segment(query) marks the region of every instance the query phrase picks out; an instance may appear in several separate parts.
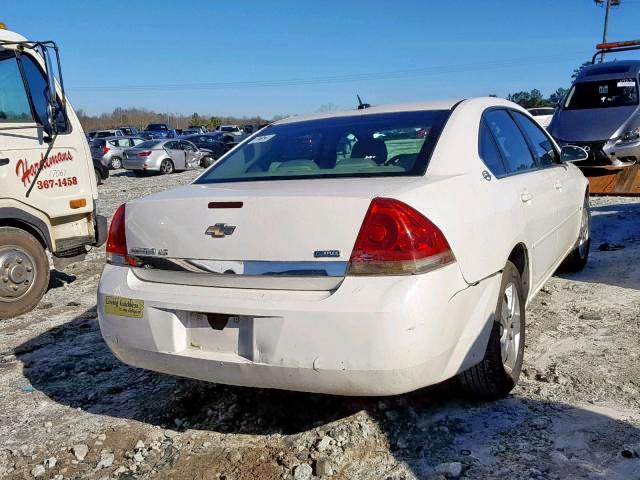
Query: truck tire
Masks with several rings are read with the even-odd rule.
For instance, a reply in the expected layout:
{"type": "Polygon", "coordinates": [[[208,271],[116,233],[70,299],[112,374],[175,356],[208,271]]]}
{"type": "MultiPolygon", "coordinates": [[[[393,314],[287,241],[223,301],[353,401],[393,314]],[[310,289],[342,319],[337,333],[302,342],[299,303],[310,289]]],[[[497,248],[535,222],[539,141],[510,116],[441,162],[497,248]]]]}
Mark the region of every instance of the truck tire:
{"type": "Polygon", "coordinates": [[[38,303],[47,290],[49,284],[50,270],[48,257],[41,243],[31,234],[21,229],[12,227],[0,227],[0,319],[8,319],[25,313],[33,309],[38,303]]]}
{"type": "Polygon", "coordinates": [[[459,375],[460,380],[463,388],[474,397],[486,399],[497,399],[506,396],[515,386],[519,378],[523,362],[525,339],[525,296],[521,276],[514,264],[508,261],[503,271],[500,291],[495,313],[495,318],[486,351],[482,361],[459,375]]]}

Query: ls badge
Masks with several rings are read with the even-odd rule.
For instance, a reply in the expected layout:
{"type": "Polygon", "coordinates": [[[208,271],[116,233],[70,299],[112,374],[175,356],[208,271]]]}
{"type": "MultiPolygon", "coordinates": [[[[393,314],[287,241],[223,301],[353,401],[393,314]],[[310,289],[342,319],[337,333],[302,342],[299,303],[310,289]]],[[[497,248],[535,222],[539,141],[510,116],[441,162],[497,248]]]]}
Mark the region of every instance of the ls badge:
{"type": "Polygon", "coordinates": [[[314,251],[314,258],[328,258],[326,257],[333,258],[340,257],[340,251],[338,250],[317,250],[319,251],[314,251]]]}
{"type": "Polygon", "coordinates": [[[205,232],[205,235],[209,235],[213,238],[221,238],[232,235],[236,228],[236,226],[230,225],[223,223],[218,223],[212,226],[209,226],[205,232]]]}

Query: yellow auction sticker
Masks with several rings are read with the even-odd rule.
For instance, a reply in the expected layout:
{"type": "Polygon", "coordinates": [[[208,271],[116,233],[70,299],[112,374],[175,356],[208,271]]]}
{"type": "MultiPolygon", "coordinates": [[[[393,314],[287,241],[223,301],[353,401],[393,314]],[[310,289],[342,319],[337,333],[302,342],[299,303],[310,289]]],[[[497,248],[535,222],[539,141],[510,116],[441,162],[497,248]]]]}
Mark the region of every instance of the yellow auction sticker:
{"type": "Polygon", "coordinates": [[[120,316],[134,318],[142,318],[144,313],[144,301],[135,299],[111,296],[107,296],[105,299],[105,312],[110,315],[120,316]]]}

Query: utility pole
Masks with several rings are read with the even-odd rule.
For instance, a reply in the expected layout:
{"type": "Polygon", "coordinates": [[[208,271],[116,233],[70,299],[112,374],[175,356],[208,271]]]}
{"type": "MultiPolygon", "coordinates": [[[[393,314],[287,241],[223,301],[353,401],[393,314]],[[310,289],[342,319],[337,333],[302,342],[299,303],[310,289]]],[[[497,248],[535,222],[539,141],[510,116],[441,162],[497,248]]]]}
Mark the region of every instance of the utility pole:
{"type": "MultiPolygon", "coordinates": [[[[610,10],[611,6],[619,6],[622,0],[594,0],[597,5],[601,5],[605,4],[605,15],[603,35],[603,43],[607,43],[608,31],[608,26],[610,10]]],[[[600,63],[604,62],[605,58],[605,52],[600,57],[600,63]]]]}

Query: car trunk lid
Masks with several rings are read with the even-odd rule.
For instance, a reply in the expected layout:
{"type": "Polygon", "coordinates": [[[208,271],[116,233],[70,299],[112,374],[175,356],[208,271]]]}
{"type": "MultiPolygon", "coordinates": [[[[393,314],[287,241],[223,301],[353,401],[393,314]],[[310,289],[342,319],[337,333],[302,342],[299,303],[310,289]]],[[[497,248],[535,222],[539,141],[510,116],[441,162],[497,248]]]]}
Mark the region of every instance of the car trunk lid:
{"type": "Polygon", "coordinates": [[[399,178],[277,181],[192,185],[164,192],[127,204],[126,235],[129,254],[137,259],[139,267],[133,269],[142,280],[172,283],[249,288],[323,290],[336,288],[344,276],[354,243],[372,198],[416,180],[399,178]]]}

